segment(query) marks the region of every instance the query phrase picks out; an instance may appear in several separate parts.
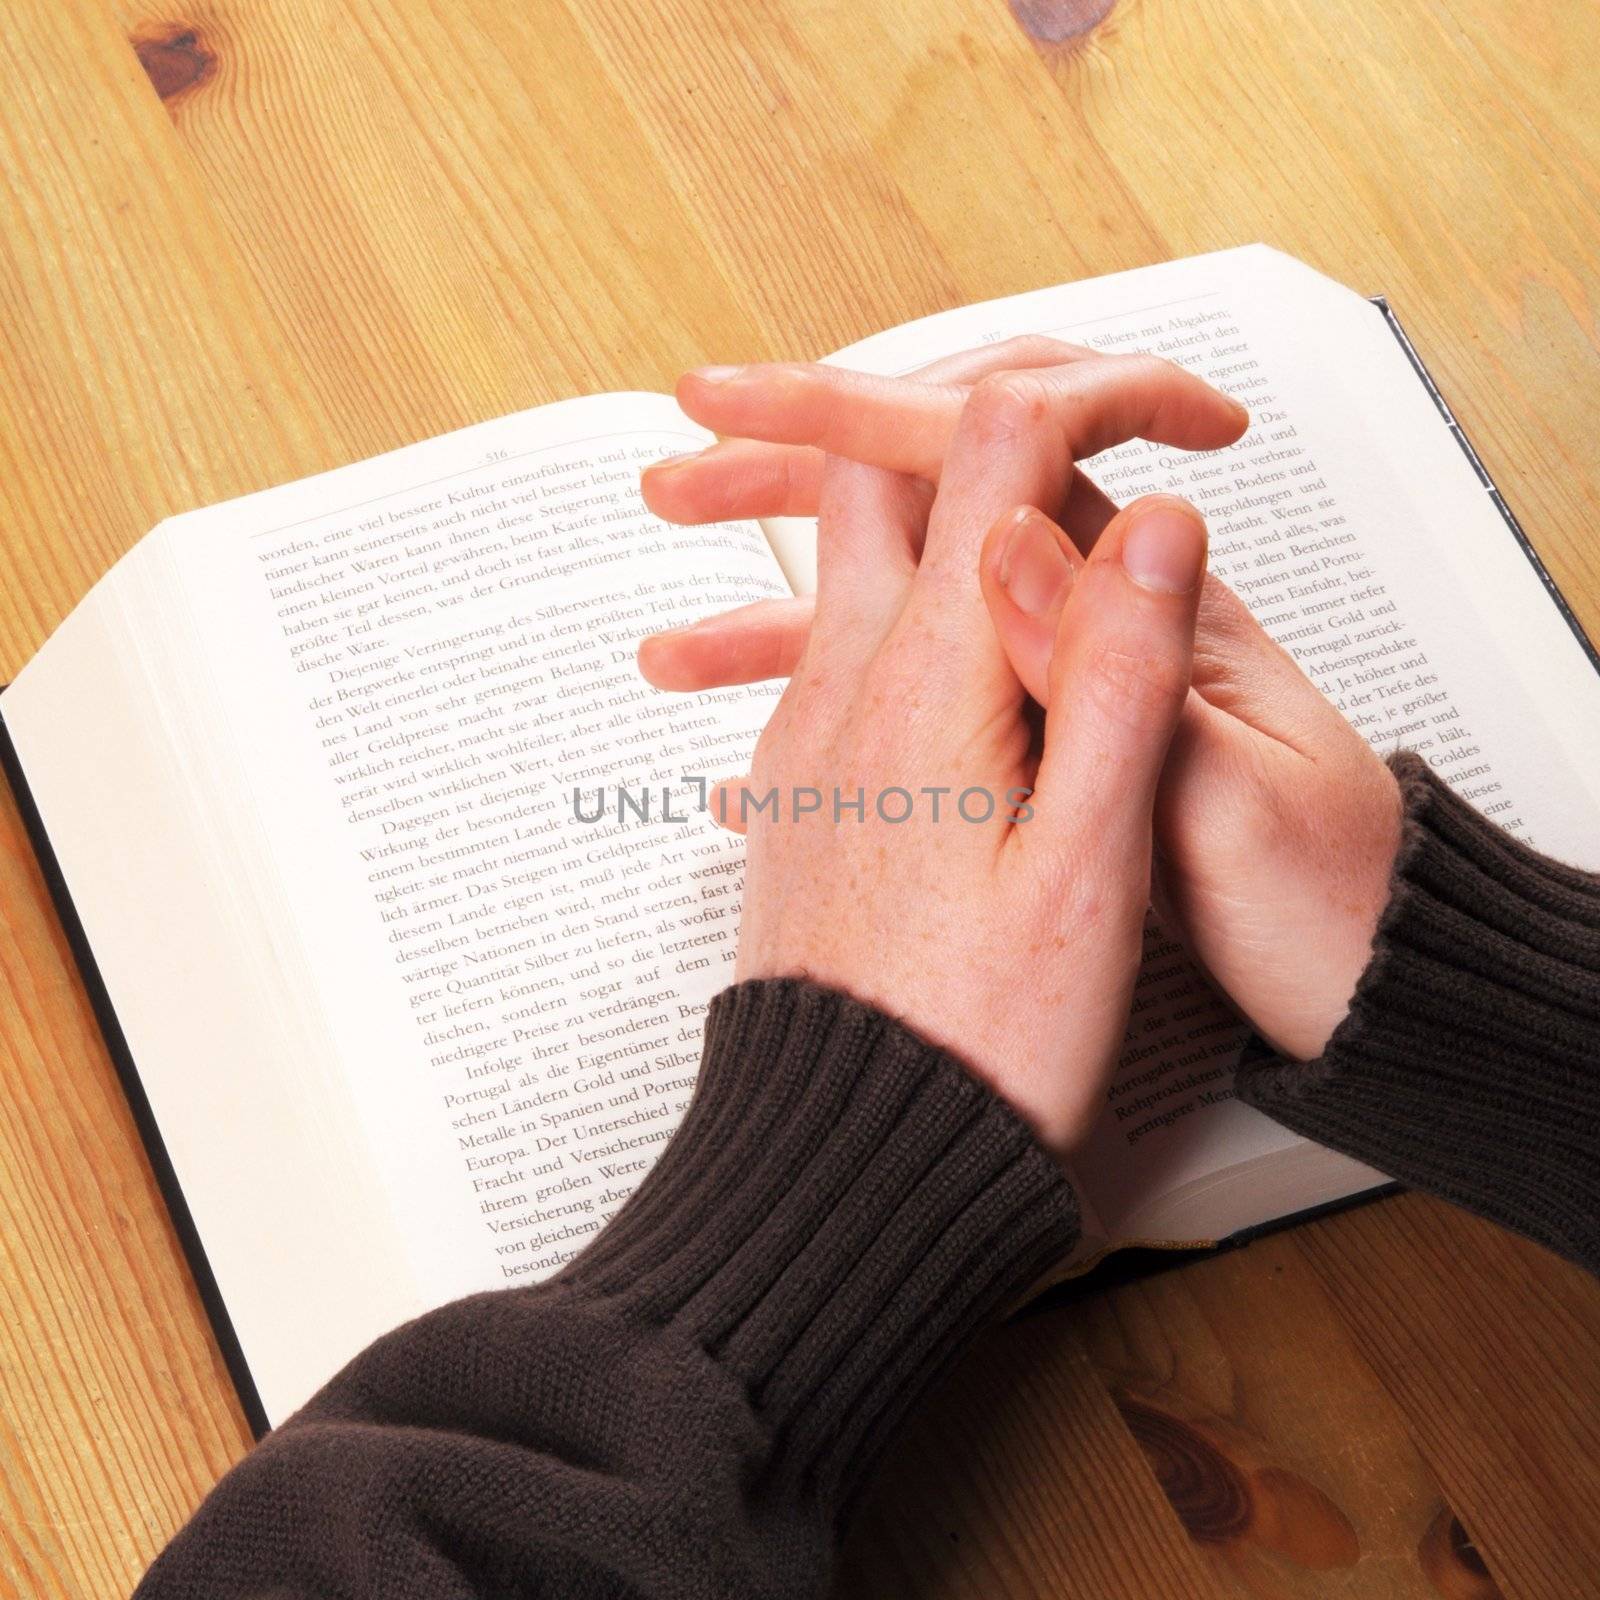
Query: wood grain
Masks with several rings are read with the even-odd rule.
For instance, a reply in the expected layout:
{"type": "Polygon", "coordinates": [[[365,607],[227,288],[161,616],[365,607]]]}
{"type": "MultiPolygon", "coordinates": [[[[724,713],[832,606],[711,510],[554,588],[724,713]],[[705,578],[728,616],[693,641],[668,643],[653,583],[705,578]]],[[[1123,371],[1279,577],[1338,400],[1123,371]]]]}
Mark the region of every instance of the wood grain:
{"type": "MultiPolygon", "coordinates": [[[[129,0],[9,0],[0,10],[0,49],[13,72],[0,129],[0,674],[13,674],[87,586],[159,517],[570,392],[666,383],[699,360],[823,351],[890,322],[968,300],[1262,237],[1395,304],[1548,563],[1590,629],[1600,633],[1600,384],[1596,383],[1600,130],[1589,0],[1513,9],[1485,0],[1118,0],[884,0],[613,0],[204,0],[155,8],[129,0]]],[[[1406,1197],[1033,1317],[993,1334],[914,1424],[883,1475],[849,1549],[842,1591],[859,1596],[1487,1597],[1562,1600],[1592,1592],[1600,1543],[1600,1289],[1542,1253],[1432,1202],[1406,1197]]],[[[0,1596],[118,1594],[248,1440],[13,809],[0,822],[0,1596]]]]}

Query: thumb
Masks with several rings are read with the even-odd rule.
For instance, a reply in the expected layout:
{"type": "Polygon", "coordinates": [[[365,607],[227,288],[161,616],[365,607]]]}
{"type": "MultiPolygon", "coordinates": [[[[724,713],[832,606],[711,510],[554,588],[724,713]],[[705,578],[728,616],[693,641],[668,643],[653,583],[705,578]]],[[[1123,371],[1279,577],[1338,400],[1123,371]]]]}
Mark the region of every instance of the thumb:
{"type": "Polygon", "coordinates": [[[1059,621],[1077,571],[1084,566],[1084,558],[1056,522],[1032,506],[1022,506],[1001,516],[989,531],[980,554],[978,575],[993,627],[1018,679],[1031,697],[1042,705],[1048,702],[1050,668],[1059,621]]]}
{"type": "Polygon", "coordinates": [[[1193,661],[1195,626],[1206,562],[1207,538],[1204,520],[1193,506],[1172,496],[1151,496],[1135,502],[1115,517],[1073,580],[1058,621],[1046,686],[1048,712],[1034,804],[1045,836],[1062,836],[1090,819],[1095,836],[1120,835],[1147,855],[1151,813],[1163,762],[1187,696],[1193,661]]]}

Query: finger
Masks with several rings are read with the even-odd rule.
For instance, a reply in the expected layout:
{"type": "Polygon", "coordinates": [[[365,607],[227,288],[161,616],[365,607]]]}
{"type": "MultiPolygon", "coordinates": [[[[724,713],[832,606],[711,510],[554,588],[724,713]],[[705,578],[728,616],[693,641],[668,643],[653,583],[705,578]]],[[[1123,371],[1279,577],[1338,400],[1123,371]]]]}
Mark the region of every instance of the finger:
{"type": "Polygon", "coordinates": [[[941,494],[930,522],[924,569],[935,582],[944,568],[962,581],[971,571],[984,535],[997,517],[1016,504],[1052,506],[1064,500],[1075,462],[1136,438],[1186,449],[1219,449],[1237,441],[1249,425],[1248,412],[1196,375],[1156,356],[1106,357],[1049,368],[991,375],[973,387],[955,431],[941,479],[941,494]]]}
{"type": "MultiPolygon", "coordinates": [[[[827,456],[815,448],[732,439],[710,446],[702,452],[646,466],[641,477],[641,491],[649,511],[664,520],[686,526],[730,520],[816,516],[827,456]]],[[[1117,510],[1116,503],[1080,471],[1073,477],[1059,512],[1060,524],[1086,553],[1117,510]]]]}
{"type": "Polygon", "coordinates": [[[1134,503],[1110,525],[1093,555],[1076,575],[1059,622],[1051,666],[1044,743],[1033,802],[1036,814],[1021,831],[1025,848],[1053,849],[1080,859],[1087,815],[1100,859],[1130,867],[1143,882],[1148,873],[1152,813],[1161,770],[1188,693],[1206,552],[1205,522],[1193,507],[1173,497],[1152,496],[1134,503]]]}
{"type": "MultiPolygon", "coordinates": [[[[1041,337],[1024,337],[943,359],[910,376],[882,376],[819,363],[758,364],[696,369],[679,379],[676,396],[685,413],[702,425],[745,442],[758,439],[777,446],[802,447],[936,480],[967,389],[984,376],[1033,362],[1047,366],[1096,358],[1094,350],[1041,337]]],[[[736,488],[747,463],[727,459],[715,447],[698,457],[679,458],[645,471],[688,482],[728,475],[736,488]]],[[[798,490],[807,476],[818,483],[815,467],[791,456],[770,470],[793,476],[798,490]]]]}
{"type": "MultiPolygon", "coordinates": [[[[1272,640],[1240,599],[1219,580],[1208,574],[1201,592],[1191,686],[1200,700],[1251,729],[1306,755],[1326,742],[1330,723],[1343,720],[1285,649],[1272,640]]],[[[980,583],[996,635],[1023,687],[1039,704],[1048,704],[1050,667],[1057,625],[1077,564],[1061,530],[1034,507],[1021,507],[1001,517],[991,530],[980,555],[980,583]]]]}
{"type": "Polygon", "coordinates": [[[642,676],[656,688],[680,691],[700,691],[790,676],[804,651],[812,624],[814,599],[804,598],[763,600],[680,627],[647,636],[639,645],[638,662],[642,676]]]}
{"type": "Polygon", "coordinates": [[[1083,558],[1060,527],[1036,508],[1024,506],[1002,515],[991,528],[980,555],[980,585],[997,638],[1022,686],[1040,705],[1048,704],[1050,667],[1061,613],[1083,558]]]}
{"type": "MultiPolygon", "coordinates": [[[[644,468],[640,485],[649,510],[666,520],[687,524],[722,520],[816,514],[825,454],[816,446],[759,442],[752,438],[730,438],[697,453],[677,456],[644,468]]],[[[1038,335],[1025,335],[944,357],[910,374],[885,380],[892,385],[916,383],[966,387],[997,371],[1054,365],[1095,357],[1094,349],[1038,335]]],[[[894,468],[900,457],[902,431],[893,418],[863,431],[863,446],[887,440],[888,453],[864,451],[851,456],[865,464],[894,468]]],[[[947,435],[959,415],[960,396],[947,394],[947,435]]],[[[820,366],[822,373],[838,370],[820,366]]]]}
{"type": "Polygon", "coordinates": [[[679,405],[695,421],[720,433],[782,445],[802,447],[936,480],[948,441],[966,391],[960,384],[886,377],[818,364],[798,363],[703,369],[683,375],[676,388],[679,405]]]}
{"type": "MultiPolygon", "coordinates": [[[[641,488],[650,511],[666,520],[688,524],[728,519],[816,515],[825,455],[815,447],[770,444],[735,437],[698,452],[656,463],[643,469],[641,488]]],[[[943,357],[896,381],[969,385],[992,372],[1022,367],[1046,366],[1094,356],[1092,349],[1039,335],[1025,335],[943,357]]],[[[863,464],[888,465],[893,463],[863,458],[863,464]]]]}
{"type": "Polygon", "coordinates": [[[992,373],[1007,370],[1050,366],[1095,357],[1101,353],[1089,346],[1062,341],[1044,335],[1024,334],[990,344],[970,348],[932,362],[906,375],[915,381],[950,383],[969,385],[992,373]]]}
{"type": "Polygon", "coordinates": [[[819,662],[851,671],[861,665],[875,652],[902,613],[919,561],[933,492],[930,485],[911,477],[831,456],[824,477],[818,516],[816,605],[807,650],[819,662]]]}
{"type": "MultiPolygon", "coordinates": [[[[1226,587],[1208,575],[1202,587],[1193,661],[1192,688],[1167,755],[1156,805],[1182,791],[1191,806],[1196,792],[1219,782],[1227,789],[1238,787],[1239,773],[1271,757],[1271,750],[1248,750],[1251,739],[1285,747],[1277,753],[1291,757],[1304,748],[1327,747],[1327,730],[1314,725],[1332,708],[1226,587]],[[1180,766],[1187,775],[1187,787],[1176,779],[1180,766]]],[[[1001,518],[985,540],[979,575],[991,620],[1012,668],[1030,696],[1042,706],[1050,701],[1050,669],[1061,616],[1082,558],[1062,531],[1034,507],[1021,507],[1001,518]]]]}
{"type": "Polygon", "coordinates": [[[1202,592],[1193,685],[1205,701],[1249,727],[1308,757],[1327,747],[1329,739],[1349,730],[1341,713],[1312,682],[1290,652],[1272,639],[1240,598],[1219,580],[1209,578],[1202,592]]]}
{"type": "Polygon", "coordinates": [[[826,458],[822,451],[807,447],[764,443],[746,439],[729,439],[695,454],[652,464],[641,475],[641,492],[649,511],[669,522],[691,524],[748,518],[816,516],[826,458]]]}
{"type": "Polygon", "coordinates": [[[722,780],[710,786],[707,792],[707,810],[717,824],[730,832],[742,835],[747,834],[750,818],[754,814],[753,797],[755,792],[748,776],[722,780]]]}
{"type": "MultiPolygon", "coordinates": [[[[683,375],[676,389],[680,405],[695,420],[722,433],[784,445],[799,445],[932,479],[939,477],[952,432],[972,384],[943,379],[886,377],[822,364],[795,363],[703,368],[683,375]]],[[[1074,456],[1080,458],[1137,435],[1182,448],[1217,448],[1238,438],[1249,421],[1243,408],[1192,372],[1156,357],[1145,355],[1100,356],[1092,352],[1049,367],[993,370],[977,386],[1019,370],[1079,380],[1054,390],[1074,402],[1074,456]]]]}
{"type": "Polygon", "coordinates": [[[949,697],[961,694],[982,720],[1002,714],[1019,696],[1017,679],[988,617],[977,578],[982,541],[999,516],[1016,505],[1055,505],[1063,501],[1073,477],[1074,455],[1063,447],[1063,428],[1039,402],[1047,372],[1034,371],[988,377],[972,388],[957,424],[929,520],[922,555],[903,618],[907,637],[933,639],[939,647],[926,655],[925,670],[934,691],[949,697]]]}

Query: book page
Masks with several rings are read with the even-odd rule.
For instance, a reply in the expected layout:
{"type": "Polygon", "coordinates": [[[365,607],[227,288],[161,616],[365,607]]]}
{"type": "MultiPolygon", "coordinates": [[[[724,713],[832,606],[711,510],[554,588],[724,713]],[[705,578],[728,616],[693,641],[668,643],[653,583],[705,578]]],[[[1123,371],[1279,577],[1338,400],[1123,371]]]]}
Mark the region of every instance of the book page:
{"type": "MultiPolygon", "coordinates": [[[[1234,448],[1197,455],[1137,441],[1094,459],[1088,473],[1119,503],[1156,490],[1188,495],[1208,515],[1212,565],[1378,749],[1413,748],[1492,818],[1556,855],[1593,868],[1600,829],[1600,676],[1549,597],[1375,306],[1281,252],[1254,246],[951,311],[864,341],[829,359],[860,369],[899,374],[952,351],[1032,331],[1110,351],[1151,350],[1194,369],[1250,406],[1254,425],[1234,448]]],[[[1192,966],[1177,940],[1152,919],[1125,1052],[1102,1119],[1076,1168],[1106,1238],[1140,1235],[1154,1211],[1172,1228],[1171,1194],[1215,1190],[1218,1171],[1271,1158],[1303,1141],[1232,1098],[1231,1075],[1244,1032],[1192,966]]],[[[1320,1182],[1349,1193],[1379,1180],[1359,1164],[1335,1158],[1320,1182]]],[[[1228,1230],[1277,1214],[1229,1214],[1228,1230]]]]}
{"type": "MultiPolygon", "coordinates": [[[[409,1286],[400,1239],[388,1225],[377,1180],[310,1001],[314,979],[276,931],[277,921],[223,816],[238,803],[217,801],[217,749],[188,714],[195,659],[176,640],[174,577],[159,536],[137,544],[71,613],[0,698],[3,717],[171,1163],[178,1175],[233,1329],[248,1350],[254,1384],[275,1421],[309,1392],[306,1339],[282,1335],[285,1318],[303,1317],[323,1351],[358,1348],[370,1325],[370,1305],[388,1305],[409,1286]]],[[[62,1072],[89,1070],[91,1064],[64,1057],[62,1072]]]]}
{"type": "MultiPolygon", "coordinates": [[[[137,1059],[265,1402],[276,1421],[378,1332],[458,1294],[538,1280],[572,1257],[636,1185],[680,1118],[695,1080],[706,1001],[731,978],[743,846],[697,807],[697,782],[742,773],[778,689],[765,684],[696,698],[657,693],[637,676],[637,640],[674,619],[789,592],[753,523],[673,530],[647,514],[637,492],[640,465],[708,442],[663,396],[595,396],[488,424],[332,473],[175,519],[158,534],[174,582],[161,623],[182,632],[197,724],[176,737],[220,818],[221,889],[239,877],[258,883],[251,920],[272,929],[272,950],[234,953],[298,975],[269,993],[315,1018],[305,1059],[249,1064],[276,1077],[283,1109],[268,1145],[244,1117],[263,1097],[195,1090],[235,1066],[146,1032],[137,1059]],[[362,1283],[359,1309],[334,1287],[346,1272],[362,1283]],[[295,1261],[328,1298],[296,1291],[295,1261]]],[[[161,976],[131,957],[120,965],[121,989],[151,993],[161,976]]],[[[112,916],[89,930],[96,949],[122,944],[112,916]]]]}

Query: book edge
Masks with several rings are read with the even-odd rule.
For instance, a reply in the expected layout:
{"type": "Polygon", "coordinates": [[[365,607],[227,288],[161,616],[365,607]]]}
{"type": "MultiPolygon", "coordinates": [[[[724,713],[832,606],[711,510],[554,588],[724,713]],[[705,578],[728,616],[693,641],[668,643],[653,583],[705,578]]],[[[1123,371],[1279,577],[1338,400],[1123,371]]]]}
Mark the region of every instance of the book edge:
{"type": "MultiPolygon", "coordinates": [[[[24,825],[185,1256],[222,1357],[253,1435],[259,1440],[271,1429],[257,1389],[116,1015],[6,726],[0,699],[0,765],[16,799],[24,825]]],[[[1346,1195],[1236,1231],[1222,1240],[1155,1248],[1135,1243],[1111,1246],[1089,1270],[1049,1285],[1014,1314],[1017,1318],[1062,1305],[1092,1291],[1149,1276],[1197,1259],[1240,1248],[1257,1238],[1402,1191],[1402,1184],[1387,1183],[1346,1195]]],[[[1600,654],[1463,430],[1385,295],[1365,297],[1378,310],[1521,550],[1596,671],[1600,673],[1600,654]]]]}
{"type": "MultiPolygon", "coordinates": [[[[1159,1245],[1146,1241],[1113,1242],[1104,1247],[1085,1269],[1050,1283],[1014,1314],[1019,1317],[1067,1303],[1093,1290],[1132,1281],[1243,1246],[1260,1237],[1404,1191],[1404,1184],[1391,1182],[1339,1197],[1244,1228],[1220,1240],[1172,1241],[1159,1245]]],[[[1385,294],[1363,297],[1378,310],[1494,506],[1593,667],[1600,673],[1600,654],[1475,449],[1385,294]]]]}
{"type": "Polygon", "coordinates": [[[13,795],[53,905],[86,992],[221,1355],[253,1437],[258,1440],[271,1430],[267,1415],[143,1085],[33,795],[5,721],[3,698],[0,694],[0,767],[13,795]]]}
{"type": "Polygon", "coordinates": [[[1555,581],[1449,405],[1385,295],[1369,296],[1369,303],[1376,307],[1466,458],[1502,520],[1532,566],[1541,583],[1596,671],[1600,673],[1600,650],[1590,638],[1565,595],[1555,581]]]}
{"type": "Polygon", "coordinates": [[[1087,1294],[1153,1276],[1199,1260],[1204,1260],[1241,1248],[1255,1240],[1406,1191],[1399,1181],[1391,1181],[1309,1206],[1238,1230],[1217,1241],[1173,1242],[1159,1246],[1137,1242],[1109,1248],[1086,1271],[1051,1282],[1014,1314],[1014,1320],[1069,1304],[1087,1294]]]}

